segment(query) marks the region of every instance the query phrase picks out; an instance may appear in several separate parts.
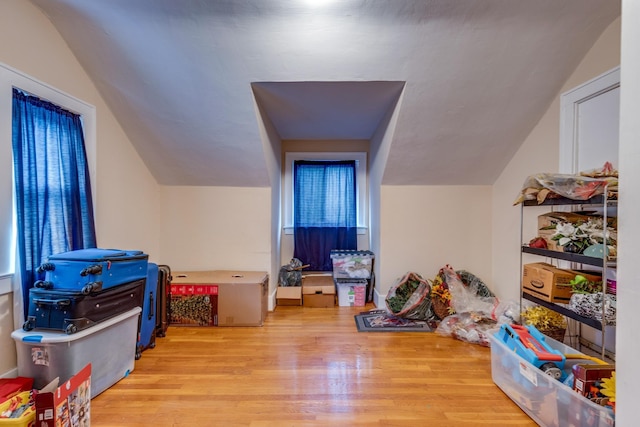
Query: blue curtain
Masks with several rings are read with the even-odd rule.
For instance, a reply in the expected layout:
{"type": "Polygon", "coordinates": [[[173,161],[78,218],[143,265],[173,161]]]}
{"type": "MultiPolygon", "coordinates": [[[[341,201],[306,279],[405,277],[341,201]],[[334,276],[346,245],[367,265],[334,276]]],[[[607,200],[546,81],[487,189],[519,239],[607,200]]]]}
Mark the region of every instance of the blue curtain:
{"type": "Polygon", "coordinates": [[[294,257],[309,265],[309,271],[332,271],[330,253],[331,249],[357,249],[357,234],[355,161],[295,161],[294,169],[294,257]]]}
{"type": "Polygon", "coordinates": [[[96,238],[88,167],[85,150],[81,117],[46,101],[14,88],[12,130],[14,175],[17,213],[17,237],[25,312],[27,314],[29,290],[37,279],[43,279],[37,272],[37,268],[49,255],[76,249],[96,247],[96,238]]]}

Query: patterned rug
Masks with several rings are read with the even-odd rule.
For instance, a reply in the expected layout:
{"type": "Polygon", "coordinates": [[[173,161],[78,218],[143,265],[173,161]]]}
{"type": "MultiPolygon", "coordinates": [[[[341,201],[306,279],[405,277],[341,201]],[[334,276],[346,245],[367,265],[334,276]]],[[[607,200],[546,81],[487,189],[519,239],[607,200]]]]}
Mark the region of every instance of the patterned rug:
{"type": "Polygon", "coordinates": [[[410,320],[396,317],[383,310],[373,310],[368,312],[364,312],[354,316],[358,332],[431,332],[435,329],[429,325],[427,321],[410,320]]]}

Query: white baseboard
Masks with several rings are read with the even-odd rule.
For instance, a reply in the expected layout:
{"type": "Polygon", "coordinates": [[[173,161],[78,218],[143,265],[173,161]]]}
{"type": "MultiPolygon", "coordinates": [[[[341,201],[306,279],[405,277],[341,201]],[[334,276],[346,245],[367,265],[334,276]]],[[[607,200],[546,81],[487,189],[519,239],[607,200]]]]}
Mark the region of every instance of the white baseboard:
{"type": "Polygon", "coordinates": [[[0,378],[14,378],[18,377],[18,371],[17,367],[13,369],[4,373],[0,374],[0,378]]]}

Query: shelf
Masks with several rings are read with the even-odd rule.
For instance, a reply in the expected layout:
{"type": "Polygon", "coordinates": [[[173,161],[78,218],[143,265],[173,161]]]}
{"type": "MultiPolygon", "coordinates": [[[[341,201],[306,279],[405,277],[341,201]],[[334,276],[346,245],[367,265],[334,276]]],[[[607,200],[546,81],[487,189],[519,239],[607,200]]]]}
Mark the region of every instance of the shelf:
{"type": "MultiPolygon", "coordinates": [[[[601,258],[592,257],[580,254],[550,250],[549,249],[533,248],[526,246],[522,246],[522,252],[536,255],[546,257],[564,260],[567,261],[584,264],[601,267],[604,267],[604,260],[601,258]]],[[[615,262],[606,262],[606,267],[615,268],[616,264],[615,262]]]]}
{"type": "MultiPolygon", "coordinates": [[[[523,203],[524,206],[542,206],[565,205],[604,205],[605,202],[603,194],[598,196],[595,196],[587,200],[577,200],[565,198],[548,198],[542,203],[538,203],[537,200],[525,200],[523,203]]],[[[617,199],[607,198],[607,205],[613,205],[617,204],[617,199]]]]}
{"type": "Polygon", "coordinates": [[[598,330],[602,330],[602,323],[595,319],[582,316],[571,310],[563,306],[543,300],[531,295],[527,294],[523,292],[522,295],[523,298],[550,309],[570,318],[592,327],[598,330]]]}

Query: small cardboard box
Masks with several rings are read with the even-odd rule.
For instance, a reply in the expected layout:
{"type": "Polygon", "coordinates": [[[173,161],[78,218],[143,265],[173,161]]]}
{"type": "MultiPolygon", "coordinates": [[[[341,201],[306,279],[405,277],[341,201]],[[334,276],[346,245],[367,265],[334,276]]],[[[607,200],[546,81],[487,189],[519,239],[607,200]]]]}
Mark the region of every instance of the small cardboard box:
{"type": "Polygon", "coordinates": [[[276,306],[298,306],[302,305],[302,286],[278,286],[276,293],[276,306]]]}
{"type": "Polygon", "coordinates": [[[605,364],[577,364],[572,367],[572,371],[574,375],[573,390],[588,398],[592,398],[595,397],[591,387],[596,385],[599,380],[606,378],[610,378],[615,370],[615,365],[605,364]]]}
{"type": "Polygon", "coordinates": [[[303,302],[303,306],[309,307],[322,308],[334,307],[336,295],[335,285],[331,275],[321,274],[315,274],[311,273],[303,276],[302,286],[303,302]]]}
{"type": "Polygon", "coordinates": [[[39,392],[36,396],[35,400],[36,412],[36,426],[41,427],[70,426],[90,426],[91,378],[91,364],[88,364],[70,379],[61,385],[54,392],[39,392]]]}
{"type": "Polygon", "coordinates": [[[572,270],[562,269],[555,267],[549,263],[539,263],[525,264],[523,268],[523,278],[522,283],[524,292],[546,301],[558,303],[568,303],[571,297],[572,289],[570,282],[574,279],[577,274],[581,274],[591,281],[597,281],[602,280],[600,276],[577,272],[572,270]]]}

